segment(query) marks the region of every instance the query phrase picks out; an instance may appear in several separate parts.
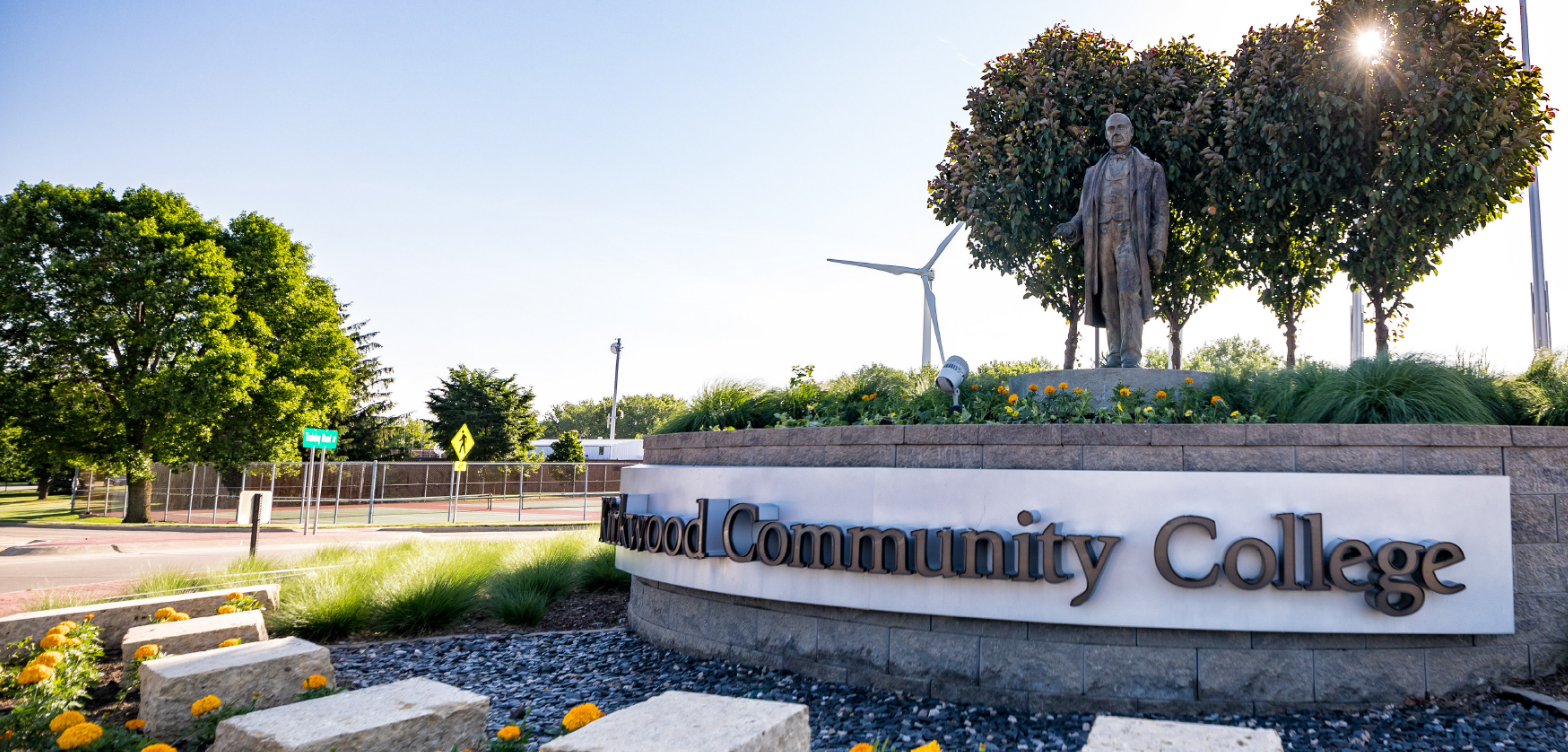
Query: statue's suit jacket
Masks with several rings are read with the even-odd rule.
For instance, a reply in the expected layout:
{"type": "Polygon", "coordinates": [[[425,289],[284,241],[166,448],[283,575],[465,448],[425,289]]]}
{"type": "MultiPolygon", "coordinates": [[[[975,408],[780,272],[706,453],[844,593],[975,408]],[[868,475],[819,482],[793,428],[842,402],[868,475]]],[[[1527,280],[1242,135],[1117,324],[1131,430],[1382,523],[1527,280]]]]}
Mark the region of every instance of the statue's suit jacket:
{"type": "MultiPolygon", "coordinates": [[[[1151,258],[1159,259],[1162,264],[1167,251],[1169,228],[1169,204],[1165,173],[1161,165],[1134,148],[1129,150],[1133,173],[1132,228],[1142,287],[1143,319],[1148,320],[1154,318],[1150,265],[1151,258]]],[[[1085,301],[1084,324],[1101,328],[1106,325],[1100,303],[1100,294],[1116,294],[1116,290],[1101,290],[1100,251],[1099,247],[1100,173],[1106,158],[1087,169],[1078,213],[1069,222],[1081,234],[1085,256],[1085,301]]]]}

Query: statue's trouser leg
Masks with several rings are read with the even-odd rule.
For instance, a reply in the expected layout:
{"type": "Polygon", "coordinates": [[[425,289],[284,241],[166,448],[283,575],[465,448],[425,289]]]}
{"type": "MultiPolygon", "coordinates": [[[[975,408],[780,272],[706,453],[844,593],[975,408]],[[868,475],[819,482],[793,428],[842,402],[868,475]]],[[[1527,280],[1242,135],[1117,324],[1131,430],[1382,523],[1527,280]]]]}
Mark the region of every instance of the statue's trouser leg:
{"type": "Polygon", "coordinates": [[[1118,354],[1121,367],[1136,367],[1141,359],[1141,338],[1143,325],[1141,272],[1129,222],[1118,222],[1118,237],[1115,247],[1115,265],[1117,272],[1117,283],[1119,318],[1119,343],[1118,354]]]}
{"type": "MultiPolygon", "coordinates": [[[[1107,346],[1103,367],[1121,367],[1120,349],[1122,321],[1121,306],[1121,297],[1118,292],[1114,255],[1110,250],[1115,247],[1106,244],[1107,239],[1114,242],[1115,235],[1102,232],[1100,251],[1100,289],[1099,300],[1105,327],[1107,346]]],[[[1101,225],[1102,230],[1109,225],[1101,225]]]]}

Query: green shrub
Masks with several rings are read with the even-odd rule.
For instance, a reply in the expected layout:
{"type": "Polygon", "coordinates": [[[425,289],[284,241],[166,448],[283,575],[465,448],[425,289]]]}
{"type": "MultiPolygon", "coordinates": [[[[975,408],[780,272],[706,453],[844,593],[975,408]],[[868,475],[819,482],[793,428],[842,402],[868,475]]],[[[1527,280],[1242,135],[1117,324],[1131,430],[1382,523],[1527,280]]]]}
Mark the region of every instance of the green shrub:
{"type": "Polygon", "coordinates": [[[566,594],[578,588],[582,581],[580,569],[587,542],[584,536],[555,536],[533,542],[517,559],[509,570],[495,576],[486,587],[491,612],[499,619],[512,624],[530,626],[542,619],[548,606],[566,594]]]}
{"type": "Polygon", "coordinates": [[[1183,369],[1194,370],[1239,377],[1250,374],[1280,369],[1283,359],[1274,353],[1270,346],[1258,339],[1244,340],[1239,335],[1212,341],[1193,350],[1183,361],[1183,369]]]}
{"type": "MultiPolygon", "coordinates": [[[[758,400],[766,391],[761,382],[719,379],[707,383],[685,412],[678,414],[657,429],[654,433],[669,433],[761,425],[757,421],[764,418],[758,411],[758,400]]],[[[771,414],[765,417],[771,423],[771,414]]]]}
{"type": "Polygon", "coordinates": [[[460,541],[419,548],[416,555],[401,563],[396,572],[382,579],[379,585],[371,625],[379,631],[394,634],[422,634],[445,628],[461,620],[479,601],[480,590],[498,568],[506,552],[504,543],[473,541],[460,541]]]}
{"type": "Polygon", "coordinates": [[[553,463],[581,463],[586,462],[586,455],[577,431],[566,431],[550,444],[551,453],[546,460],[553,463]]]}
{"type": "Polygon", "coordinates": [[[582,560],[580,572],[581,586],[584,590],[596,592],[628,591],[631,583],[631,575],[615,566],[616,552],[614,546],[602,545],[595,545],[587,556],[582,560]]]}
{"type": "Polygon", "coordinates": [[[1532,425],[1559,426],[1568,425],[1568,351],[1554,353],[1542,352],[1537,355],[1525,372],[1502,385],[1518,413],[1519,422],[1532,425]]]}

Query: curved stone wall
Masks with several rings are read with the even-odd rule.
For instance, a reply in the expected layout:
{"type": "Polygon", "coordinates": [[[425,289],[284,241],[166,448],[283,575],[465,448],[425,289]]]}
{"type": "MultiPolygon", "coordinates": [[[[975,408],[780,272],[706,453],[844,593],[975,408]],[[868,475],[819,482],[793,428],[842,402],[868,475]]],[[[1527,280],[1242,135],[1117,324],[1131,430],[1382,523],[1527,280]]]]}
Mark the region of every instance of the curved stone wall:
{"type": "Polygon", "coordinates": [[[960,702],[977,702],[1030,711],[1258,712],[1312,705],[1379,705],[1427,694],[1448,694],[1515,677],[1553,673],[1568,656],[1568,530],[1559,535],[1559,518],[1568,504],[1568,429],[1495,426],[1226,425],[1204,426],[1107,425],[979,426],[958,425],[772,429],[663,435],[644,439],[647,464],[797,466],[970,467],[1106,470],[1239,471],[1507,475],[1511,478],[1516,632],[1511,635],[1382,635],[1233,632],[1055,625],[854,610],[723,595],[635,578],[627,623],[653,643],[683,652],[796,671],[807,676],[960,702]]]}

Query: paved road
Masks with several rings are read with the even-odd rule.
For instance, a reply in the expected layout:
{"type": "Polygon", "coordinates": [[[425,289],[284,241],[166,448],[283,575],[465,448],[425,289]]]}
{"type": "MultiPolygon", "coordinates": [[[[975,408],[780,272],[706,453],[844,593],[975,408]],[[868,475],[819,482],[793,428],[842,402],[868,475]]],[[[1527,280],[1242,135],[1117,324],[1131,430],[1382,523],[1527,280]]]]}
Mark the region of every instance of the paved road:
{"type": "MultiPolygon", "coordinates": [[[[248,554],[248,531],[144,528],[118,529],[90,529],[29,525],[25,527],[0,526],[0,594],[26,590],[131,580],[146,572],[169,568],[197,570],[220,566],[248,554]]],[[[380,545],[410,539],[492,538],[517,539],[557,534],[547,531],[464,529],[414,531],[390,529],[358,528],[334,530],[324,529],[319,535],[305,536],[295,531],[268,531],[259,536],[258,553],[287,561],[297,559],[325,545],[380,545]]]]}

